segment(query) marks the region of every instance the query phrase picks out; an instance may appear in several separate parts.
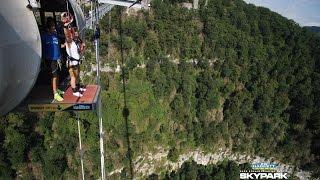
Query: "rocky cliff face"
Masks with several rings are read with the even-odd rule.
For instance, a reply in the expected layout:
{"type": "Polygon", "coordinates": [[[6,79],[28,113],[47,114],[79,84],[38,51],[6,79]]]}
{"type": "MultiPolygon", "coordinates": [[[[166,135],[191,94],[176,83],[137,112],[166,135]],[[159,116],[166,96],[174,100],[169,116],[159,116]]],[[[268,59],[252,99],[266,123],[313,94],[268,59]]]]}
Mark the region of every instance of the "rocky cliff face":
{"type": "MultiPolygon", "coordinates": [[[[200,149],[195,150],[187,153],[181,154],[176,162],[173,162],[167,159],[168,151],[161,147],[157,147],[158,151],[155,153],[149,153],[142,155],[138,156],[134,161],[134,165],[135,177],[138,179],[142,177],[146,177],[154,173],[157,174],[161,174],[161,172],[172,171],[181,168],[182,164],[187,161],[192,160],[198,164],[204,165],[215,164],[226,159],[237,162],[238,164],[249,163],[274,163],[278,164],[277,171],[282,172],[288,172],[289,174],[293,174],[299,179],[310,179],[312,173],[301,170],[292,165],[282,163],[273,158],[266,158],[258,156],[246,154],[237,153],[233,152],[229,149],[220,149],[216,152],[212,153],[206,153],[200,149]]],[[[122,171],[123,167],[113,171],[109,173],[109,176],[122,171]]]]}

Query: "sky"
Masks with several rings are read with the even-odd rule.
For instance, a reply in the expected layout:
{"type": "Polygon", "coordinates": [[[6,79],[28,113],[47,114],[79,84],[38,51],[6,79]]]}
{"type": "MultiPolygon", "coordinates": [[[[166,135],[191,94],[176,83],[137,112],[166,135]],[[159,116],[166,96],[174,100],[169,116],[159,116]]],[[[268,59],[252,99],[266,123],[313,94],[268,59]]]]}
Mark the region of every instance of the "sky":
{"type": "Polygon", "coordinates": [[[245,2],[254,4],[257,6],[261,6],[269,8],[269,9],[278,13],[288,18],[293,20],[302,26],[320,26],[320,0],[244,0],[245,2]]]}

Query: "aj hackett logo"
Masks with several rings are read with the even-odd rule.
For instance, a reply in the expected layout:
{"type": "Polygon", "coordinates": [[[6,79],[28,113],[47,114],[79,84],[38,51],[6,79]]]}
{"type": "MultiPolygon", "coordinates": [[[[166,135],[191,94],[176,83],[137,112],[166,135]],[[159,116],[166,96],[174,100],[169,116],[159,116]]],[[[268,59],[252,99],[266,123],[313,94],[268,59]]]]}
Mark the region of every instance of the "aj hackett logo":
{"type": "Polygon", "coordinates": [[[278,166],[278,164],[272,163],[257,163],[255,164],[251,164],[251,168],[254,170],[267,170],[274,171],[278,166]]]}
{"type": "Polygon", "coordinates": [[[78,105],[74,105],[73,108],[75,110],[90,110],[91,109],[91,105],[80,104],[78,105]]]}
{"type": "Polygon", "coordinates": [[[270,163],[257,163],[255,164],[251,164],[251,166],[252,170],[244,170],[240,171],[240,179],[288,179],[287,174],[286,172],[277,172],[276,168],[278,167],[278,164],[270,163]]]}

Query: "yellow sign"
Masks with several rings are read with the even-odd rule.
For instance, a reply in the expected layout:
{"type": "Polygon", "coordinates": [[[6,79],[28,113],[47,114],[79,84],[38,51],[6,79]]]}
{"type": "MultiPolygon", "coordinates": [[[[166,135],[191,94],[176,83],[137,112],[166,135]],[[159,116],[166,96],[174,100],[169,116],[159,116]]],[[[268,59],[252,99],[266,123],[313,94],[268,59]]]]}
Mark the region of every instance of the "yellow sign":
{"type": "Polygon", "coordinates": [[[52,111],[62,111],[72,106],[72,104],[30,104],[29,106],[28,104],[29,111],[31,112],[35,112],[52,111]]]}

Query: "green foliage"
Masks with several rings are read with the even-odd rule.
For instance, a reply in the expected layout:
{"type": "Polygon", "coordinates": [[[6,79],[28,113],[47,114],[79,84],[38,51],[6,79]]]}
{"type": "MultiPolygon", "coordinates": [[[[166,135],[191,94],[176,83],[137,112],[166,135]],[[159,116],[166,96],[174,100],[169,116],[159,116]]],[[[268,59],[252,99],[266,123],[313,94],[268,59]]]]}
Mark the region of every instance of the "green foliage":
{"type": "MultiPolygon", "coordinates": [[[[285,18],[265,8],[249,5],[239,0],[232,1],[216,0],[200,1],[200,10],[188,10],[181,7],[181,1],[153,0],[151,11],[141,11],[122,16],[125,81],[123,85],[121,73],[107,72],[102,73],[102,88],[101,92],[107,171],[124,168],[121,174],[115,175],[115,178],[125,178],[129,173],[129,149],[134,159],[140,156],[144,157],[147,152],[157,152],[159,147],[169,150],[168,159],[175,161],[181,153],[198,148],[210,151],[227,147],[233,150],[269,157],[274,157],[281,161],[296,165],[313,171],[315,176],[319,175],[320,97],[320,41],[319,37],[285,18]],[[129,113],[127,123],[123,114],[125,102],[129,113]]],[[[20,175],[24,177],[50,177],[57,179],[64,177],[74,179],[79,172],[79,153],[77,137],[77,127],[75,115],[71,113],[42,113],[38,114],[10,114],[0,120],[0,177],[4,177],[20,175]]],[[[89,178],[99,179],[99,124],[95,112],[84,112],[80,114],[85,154],[85,168],[89,178]]],[[[109,25],[107,16],[101,20],[101,58],[104,65],[114,66],[121,64],[119,11],[116,7],[111,13],[111,24],[109,25]]],[[[215,179],[238,179],[239,166],[234,163],[228,162],[202,167],[192,162],[185,164],[179,171],[165,174],[166,179],[208,178],[215,179]]],[[[87,50],[82,70],[90,72],[91,64],[95,64],[93,43],[87,39],[87,50]]],[[[93,82],[94,77],[90,76],[85,82],[93,82]]],[[[93,31],[87,31],[88,36],[92,36],[93,31]]]]}
{"type": "MultiPolygon", "coordinates": [[[[216,165],[206,165],[208,166],[200,165],[197,164],[193,161],[188,161],[184,163],[183,163],[180,169],[175,172],[175,171],[166,173],[164,179],[168,180],[169,179],[209,179],[220,180],[231,179],[229,180],[239,179],[239,166],[244,166],[242,165],[238,165],[234,162],[232,161],[228,161],[220,162],[216,165]]],[[[151,178],[151,176],[148,177],[151,178]]]]}
{"type": "Polygon", "coordinates": [[[124,34],[128,36],[132,37],[135,42],[140,43],[146,38],[147,34],[147,25],[145,21],[141,20],[137,22],[136,19],[136,17],[130,16],[128,17],[127,17],[123,23],[123,26],[124,34]]]}
{"type": "Polygon", "coordinates": [[[10,161],[14,169],[18,169],[19,166],[25,163],[26,157],[26,152],[25,152],[27,144],[27,140],[25,135],[21,132],[24,128],[23,123],[25,117],[21,114],[17,114],[17,115],[13,114],[9,114],[8,117],[8,125],[5,130],[4,132],[6,136],[5,137],[3,147],[7,150],[8,154],[8,158],[10,161]]]}
{"type": "Polygon", "coordinates": [[[179,153],[177,149],[174,147],[170,149],[168,153],[168,157],[167,155],[168,160],[175,162],[177,161],[179,157],[179,153]]]}

